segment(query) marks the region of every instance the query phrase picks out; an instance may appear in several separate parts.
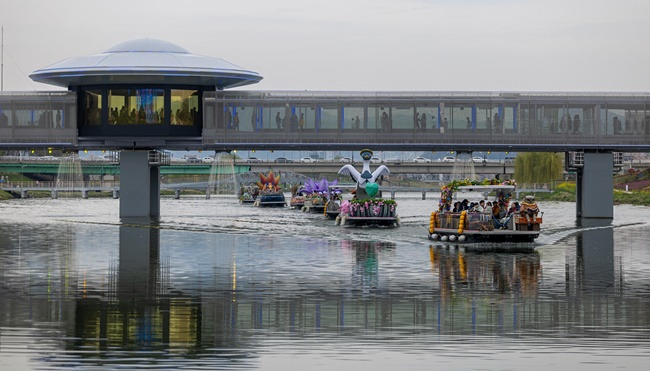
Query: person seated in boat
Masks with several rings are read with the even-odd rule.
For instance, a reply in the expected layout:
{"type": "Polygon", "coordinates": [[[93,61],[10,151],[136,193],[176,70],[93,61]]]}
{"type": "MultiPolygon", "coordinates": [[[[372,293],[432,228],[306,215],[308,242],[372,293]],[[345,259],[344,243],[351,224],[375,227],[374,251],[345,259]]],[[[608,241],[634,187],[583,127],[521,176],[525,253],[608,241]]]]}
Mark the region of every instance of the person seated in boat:
{"type": "Polygon", "coordinates": [[[485,212],[485,202],[484,200],[480,200],[478,204],[476,204],[475,209],[476,212],[483,213],[485,212]]]}
{"type": "Polygon", "coordinates": [[[510,207],[507,214],[509,216],[520,212],[520,206],[518,202],[514,202],[510,207]]]}
{"type": "Polygon", "coordinates": [[[491,202],[487,202],[485,206],[484,213],[490,215],[492,215],[492,204],[491,202]]]}
{"type": "Polygon", "coordinates": [[[453,207],[452,212],[455,213],[460,212],[460,208],[461,204],[460,202],[455,202],[453,205],[453,207]]]}
{"type": "Polygon", "coordinates": [[[459,212],[465,211],[469,210],[469,201],[466,199],[464,199],[461,203],[459,210],[459,212]]]}
{"type": "Polygon", "coordinates": [[[529,195],[524,198],[524,200],[521,205],[520,213],[526,220],[528,225],[531,225],[532,222],[535,221],[540,210],[535,200],[534,196],[529,195]]]}

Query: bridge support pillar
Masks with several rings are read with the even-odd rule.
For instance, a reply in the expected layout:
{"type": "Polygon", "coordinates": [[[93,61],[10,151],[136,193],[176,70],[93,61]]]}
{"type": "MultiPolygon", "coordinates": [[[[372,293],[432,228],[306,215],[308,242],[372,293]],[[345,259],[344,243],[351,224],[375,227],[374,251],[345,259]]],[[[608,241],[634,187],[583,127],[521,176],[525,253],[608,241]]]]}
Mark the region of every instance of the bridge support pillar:
{"type": "Polygon", "coordinates": [[[584,152],[584,164],[582,170],[577,172],[576,195],[576,213],[578,217],[585,218],[613,219],[613,157],[612,153],[584,152]]]}
{"type": "Polygon", "coordinates": [[[395,200],[395,195],[396,191],[391,191],[391,200],[395,200]]]}
{"type": "Polygon", "coordinates": [[[178,200],[179,198],[180,200],[181,191],[180,189],[176,189],[174,192],[174,198],[178,200]]]}
{"type": "Polygon", "coordinates": [[[88,190],[82,190],[82,199],[88,199],[88,190]]]}
{"type": "Polygon", "coordinates": [[[206,199],[210,199],[211,194],[210,193],[210,188],[207,188],[206,191],[206,199]]]}
{"type": "Polygon", "coordinates": [[[422,200],[425,200],[426,198],[426,190],[422,190],[422,200]]]}
{"type": "Polygon", "coordinates": [[[119,197],[119,190],[115,190],[111,191],[113,192],[113,199],[118,199],[119,197]]]}
{"type": "Polygon", "coordinates": [[[57,199],[58,195],[58,191],[56,190],[52,190],[51,193],[51,198],[53,199],[57,199]]]}
{"type": "Polygon", "coordinates": [[[21,193],[21,199],[29,198],[28,197],[28,191],[24,190],[21,190],[20,195],[21,193]]]}
{"type": "Polygon", "coordinates": [[[154,218],[160,216],[160,174],[158,165],[151,165],[149,162],[149,153],[145,150],[127,150],[120,153],[120,218],[145,217],[154,218]]]}

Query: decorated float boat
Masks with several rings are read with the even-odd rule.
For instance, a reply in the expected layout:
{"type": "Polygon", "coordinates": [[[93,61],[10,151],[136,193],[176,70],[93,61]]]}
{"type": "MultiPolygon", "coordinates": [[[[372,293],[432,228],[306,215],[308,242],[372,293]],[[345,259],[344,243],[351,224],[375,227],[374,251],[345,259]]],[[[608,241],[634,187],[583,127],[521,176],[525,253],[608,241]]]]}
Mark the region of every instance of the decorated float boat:
{"type": "Polygon", "coordinates": [[[310,178],[305,183],[301,191],[305,196],[305,202],[302,211],[304,212],[325,213],[328,204],[331,199],[336,199],[341,195],[341,190],[336,187],[339,181],[335,180],[331,182],[325,179],[321,179],[321,181],[317,182],[310,178]]]}
{"type": "Polygon", "coordinates": [[[256,199],[253,206],[264,207],[282,207],[286,206],[286,198],[279,185],[280,176],[276,177],[272,171],[270,171],[267,176],[261,173],[259,174],[260,180],[256,184],[259,191],[256,199]]]}
{"type": "Polygon", "coordinates": [[[257,197],[257,189],[254,190],[250,187],[241,187],[239,193],[239,199],[240,203],[245,204],[253,204],[255,201],[257,197]]]}
{"type": "Polygon", "coordinates": [[[450,241],[494,241],[531,242],[539,236],[542,222],[542,216],[533,196],[527,196],[520,206],[517,202],[510,205],[510,199],[515,190],[516,186],[514,181],[501,182],[493,180],[480,182],[458,181],[453,182],[442,188],[438,211],[431,212],[429,223],[429,238],[433,240],[450,241]],[[463,197],[463,201],[456,201],[452,207],[455,193],[457,199],[463,197]],[[469,198],[475,199],[470,203],[469,198]]]}
{"type": "Polygon", "coordinates": [[[375,181],[381,176],[390,174],[388,168],[384,165],[379,166],[374,172],[370,172],[370,163],[373,154],[371,150],[365,149],[360,152],[363,163],[363,168],[361,172],[357,170],[351,165],[345,165],[339,170],[339,174],[346,175],[350,175],[357,183],[353,199],[341,202],[340,207],[340,212],[336,219],[336,224],[343,226],[389,226],[391,227],[400,225],[400,219],[397,213],[397,205],[395,201],[375,197],[379,192],[379,186],[375,181]]]}
{"type": "Polygon", "coordinates": [[[302,191],[302,188],[297,185],[294,185],[291,190],[292,195],[289,202],[289,206],[294,209],[301,209],[304,205],[306,197],[302,191]]]}

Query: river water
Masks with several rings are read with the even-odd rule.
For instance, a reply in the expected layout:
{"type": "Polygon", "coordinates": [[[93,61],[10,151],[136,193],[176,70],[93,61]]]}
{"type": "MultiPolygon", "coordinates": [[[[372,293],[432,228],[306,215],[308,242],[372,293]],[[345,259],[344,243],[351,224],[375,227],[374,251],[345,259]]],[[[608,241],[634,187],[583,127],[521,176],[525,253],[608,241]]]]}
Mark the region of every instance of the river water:
{"type": "Polygon", "coordinates": [[[578,367],[593,369],[646,369],[650,356],[650,241],[649,208],[624,205],[615,206],[615,218],[611,225],[593,222],[576,225],[574,203],[539,203],[544,213],[544,230],[535,244],[510,245],[518,252],[502,252],[487,244],[444,244],[427,240],[428,216],[438,201],[421,199],[420,195],[397,194],[402,227],[393,229],[343,228],[320,216],[287,209],[262,209],[238,204],[233,197],[162,199],[160,224],[119,223],[117,199],[29,199],[0,202],[0,370],[70,368],[92,369],[175,368],[300,370],[305,369],[540,369],[578,367]]]}

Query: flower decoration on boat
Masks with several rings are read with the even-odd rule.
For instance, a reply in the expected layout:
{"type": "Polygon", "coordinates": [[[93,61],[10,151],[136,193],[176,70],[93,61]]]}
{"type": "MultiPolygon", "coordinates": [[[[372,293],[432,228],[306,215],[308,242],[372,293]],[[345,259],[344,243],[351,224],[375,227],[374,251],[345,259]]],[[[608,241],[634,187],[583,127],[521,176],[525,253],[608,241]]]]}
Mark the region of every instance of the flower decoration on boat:
{"type": "Polygon", "coordinates": [[[260,182],[259,180],[256,184],[261,192],[279,192],[280,190],[279,184],[280,176],[275,176],[273,172],[274,171],[270,171],[267,176],[262,173],[259,174],[260,182]]]}
{"type": "Polygon", "coordinates": [[[305,182],[305,183],[301,191],[302,192],[308,195],[317,195],[323,197],[327,197],[333,194],[340,194],[341,190],[335,187],[338,183],[338,179],[331,182],[324,178],[317,182],[310,178],[305,182]]]}
{"type": "Polygon", "coordinates": [[[390,200],[378,198],[373,198],[369,199],[355,199],[343,201],[340,209],[341,215],[375,217],[394,217],[397,205],[397,204],[394,200],[390,200]]]}

